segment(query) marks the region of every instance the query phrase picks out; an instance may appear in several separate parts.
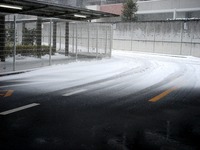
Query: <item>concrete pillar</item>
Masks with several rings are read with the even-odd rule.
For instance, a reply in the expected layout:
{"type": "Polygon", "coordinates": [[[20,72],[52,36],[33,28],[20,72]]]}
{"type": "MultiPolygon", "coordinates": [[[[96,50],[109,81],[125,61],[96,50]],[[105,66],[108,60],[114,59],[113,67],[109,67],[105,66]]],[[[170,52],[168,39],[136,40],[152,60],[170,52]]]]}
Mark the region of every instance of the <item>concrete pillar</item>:
{"type": "Polygon", "coordinates": [[[177,12],[175,8],[173,14],[173,20],[176,20],[177,16],[177,12]]]}
{"type": "Polygon", "coordinates": [[[5,16],[4,15],[0,15],[0,56],[1,62],[5,62],[5,16]]]}
{"type": "Polygon", "coordinates": [[[65,56],[68,56],[69,54],[69,22],[66,22],[65,31],[65,56]]]}
{"type": "Polygon", "coordinates": [[[53,22],[53,43],[52,54],[55,54],[56,50],[57,38],[57,22],[53,22]]]}
{"type": "Polygon", "coordinates": [[[36,30],[36,38],[37,50],[37,54],[38,58],[41,58],[41,52],[42,38],[42,22],[41,18],[38,18],[37,21],[36,25],[37,23],[36,27],[37,25],[36,30]]]}

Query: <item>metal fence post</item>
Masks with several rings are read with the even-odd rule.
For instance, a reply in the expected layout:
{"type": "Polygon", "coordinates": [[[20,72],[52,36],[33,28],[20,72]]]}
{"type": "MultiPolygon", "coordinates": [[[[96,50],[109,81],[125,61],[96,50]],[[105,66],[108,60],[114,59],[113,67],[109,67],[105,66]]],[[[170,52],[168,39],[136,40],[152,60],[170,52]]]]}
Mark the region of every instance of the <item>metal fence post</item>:
{"type": "Polygon", "coordinates": [[[145,26],[145,47],[147,42],[148,38],[147,40],[148,30],[148,23],[146,21],[145,26]]]}
{"type": "Polygon", "coordinates": [[[44,25],[43,22],[41,26],[43,27],[41,27],[42,31],[41,40],[41,45],[44,45],[45,41],[45,37],[43,29],[44,29],[44,25]]]}
{"type": "Polygon", "coordinates": [[[191,38],[191,47],[190,52],[190,56],[192,56],[193,46],[193,45],[194,33],[193,36],[191,38]]]}
{"type": "Polygon", "coordinates": [[[74,37],[75,39],[74,30],[75,32],[74,28],[75,28],[74,24],[71,25],[73,25],[73,29],[72,42],[72,52],[74,55],[74,45],[75,47],[74,42],[74,37]]]}
{"type": "Polygon", "coordinates": [[[133,24],[131,22],[131,52],[133,49],[133,24]]]}
{"type": "Polygon", "coordinates": [[[52,31],[51,33],[52,27],[52,19],[50,19],[50,36],[49,47],[50,45],[49,50],[49,64],[50,66],[52,62],[51,58],[52,52],[52,45],[51,47],[52,43],[52,31]]]}
{"type": "Polygon", "coordinates": [[[76,50],[75,48],[76,52],[76,60],[77,62],[78,50],[78,24],[76,22],[76,50]]]}
{"type": "Polygon", "coordinates": [[[99,39],[98,35],[99,25],[96,30],[96,58],[98,58],[98,37],[99,39]]]}
{"type": "Polygon", "coordinates": [[[88,52],[89,54],[90,46],[90,24],[88,22],[88,52]]]}
{"type": "Polygon", "coordinates": [[[111,25],[110,28],[110,52],[109,57],[111,57],[112,53],[113,39],[113,25],[111,25]]]}
{"type": "Polygon", "coordinates": [[[60,51],[62,48],[62,36],[61,29],[62,27],[60,22],[60,51]]]}
{"type": "Polygon", "coordinates": [[[108,28],[106,26],[106,33],[105,46],[105,55],[107,55],[107,38],[108,40],[107,34],[108,36],[107,30],[108,28]]]}
{"type": "Polygon", "coordinates": [[[81,52],[83,40],[82,34],[83,30],[82,32],[83,29],[81,29],[85,27],[83,26],[82,26],[78,29],[80,29],[79,34],[80,32],[80,46],[79,44],[80,48],[80,52],[81,52]]]}
{"type": "Polygon", "coordinates": [[[181,41],[180,46],[180,56],[182,53],[182,48],[183,36],[183,29],[184,23],[182,21],[181,26],[181,37],[180,41],[181,39],[180,43],[181,41]]]}
{"type": "Polygon", "coordinates": [[[14,14],[14,36],[13,34],[14,38],[12,39],[14,39],[13,50],[13,71],[17,70],[16,69],[16,17],[14,14]]]}
{"type": "MultiPolygon", "coordinates": [[[[162,41],[162,45],[163,47],[164,39],[163,32],[164,26],[164,22],[162,22],[161,25],[161,31],[162,41]]],[[[162,51],[163,52],[164,52],[163,48],[162,51]]]]}
{"type": "Polygon", "coordinates": [[[155,53],[155,44],[156,32],[156,26],[155,28],[156,24],[154,22],[154,35],[153,48],[153,53],[155,53]]]}

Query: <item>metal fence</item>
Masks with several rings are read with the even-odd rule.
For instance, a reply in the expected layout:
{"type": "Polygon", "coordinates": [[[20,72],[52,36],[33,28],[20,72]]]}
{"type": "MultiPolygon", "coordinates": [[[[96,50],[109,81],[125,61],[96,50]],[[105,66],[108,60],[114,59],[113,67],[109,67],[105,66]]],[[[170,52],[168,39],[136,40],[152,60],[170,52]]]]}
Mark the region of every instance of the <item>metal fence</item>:
{"type": "Polygon", "coordinates": [[[68,22],[64,20],[40,18],[36,17],[32,19],[21,19],[19,20],[15,17],[11,17],[4,22],[0,21],[0,31],[4,31],[1,34],[0,48],[0,73],[30,69],[56,64],[60,64],[67,63],[80,59],[80,60],[93,58],[111,57],[112,41],[112,29],[111,25],[107,24],[101,24],[85,22],[68,22]]]}
{"type": "Polygon", "coordinates": [[[70,23],[69,26],[69,49],[72,54],[76,54],[76,58],[78,54],[79,55],[84,55],[93,56],[97,58],[111,56],[112,42],[112,33],[111,26],[109,25],[85,23],[70,23]]]}

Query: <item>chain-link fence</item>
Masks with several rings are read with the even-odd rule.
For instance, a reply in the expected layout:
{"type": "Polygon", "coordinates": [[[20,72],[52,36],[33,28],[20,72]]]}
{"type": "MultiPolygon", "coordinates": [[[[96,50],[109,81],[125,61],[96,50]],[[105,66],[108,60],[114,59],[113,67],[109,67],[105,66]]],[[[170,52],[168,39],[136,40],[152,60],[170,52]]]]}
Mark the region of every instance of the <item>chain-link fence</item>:
{"type": "Polygon", "coordinates": [[[92,56],[97,58],[100,57],[104,57],[109,56],[111,55],[112,41],[112,33],[111,26],[109,25],[85,23],[70,23],[69,26],[69,49],[72,54],[78,55],[82,55],[92,56]]]}
{"type": "Polygon", "coordinates": [[[8,19],[0,19],[0,73],[6,72],[22,70],[31,69],[49,65],[56,64],[68,63],[75,60],[80,59],[111,57],[112,41],[112,29],[111,25],[105,24],[100,24],[85,22],[76,22],[70,23],[64,20],[40,18],[35,17],[31,19],[17,19],[13,16],[8,19]]]}

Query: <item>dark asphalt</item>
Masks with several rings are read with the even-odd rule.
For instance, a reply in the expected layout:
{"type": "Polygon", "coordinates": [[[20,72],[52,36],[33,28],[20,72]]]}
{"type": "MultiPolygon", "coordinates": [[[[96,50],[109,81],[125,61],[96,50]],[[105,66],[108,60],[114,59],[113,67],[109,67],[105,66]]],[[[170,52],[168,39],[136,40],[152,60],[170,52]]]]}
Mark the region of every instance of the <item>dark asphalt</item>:
{"type": "MultiPolygon", "coordinates": [[[[37,149],[42,150],[46,149],[51,150],[138,150],[142,149],[149,150],[198,150],[200,147],[199,141],[200,137],[200,89],[186,88],[180,88],[173,91],[166,96],[154,103],[149,102],[150,99],[165,91],[165,90],[156,87],[152,87],[142,91],[124,96],[116,96],[116,93],[121,90],[119,87],[113,89],[105,86],[98,86],[99,82],[95,82],[90,84],[79,86],[69,89],[64,89],[48,93],[41,94],[34,92],[34,88],[25,86],[13,87],[14,92],[12,96],[8,97],[0,97],[0,112],[26,105],[34,103],[39,103],[40,105],[27,109],[7,115],[0,115],[0,150],[33,150],[37,149]],[[89,89],[83,92],[63,97],[64,94],[79,89],[89,89]]],[[[1,85],[16,84],[16,82],[2,82],[1,85]]],[[[5,88],[0,90],[9,90],[5,88]]],[[[107,82],[105,80],[101,82],[107,82]]]]}

